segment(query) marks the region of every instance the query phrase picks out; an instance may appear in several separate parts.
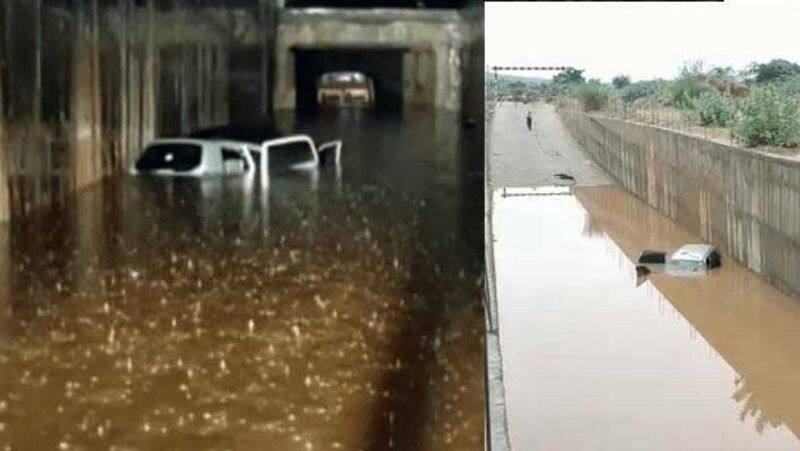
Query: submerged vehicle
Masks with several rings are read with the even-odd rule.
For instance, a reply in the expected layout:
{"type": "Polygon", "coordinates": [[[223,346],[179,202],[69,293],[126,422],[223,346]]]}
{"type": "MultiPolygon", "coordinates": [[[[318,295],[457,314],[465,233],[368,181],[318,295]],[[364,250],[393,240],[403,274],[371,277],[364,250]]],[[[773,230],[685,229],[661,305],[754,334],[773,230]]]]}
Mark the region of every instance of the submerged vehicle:
{"type": "Polygon", "coordinates": [[[714,246],[706,244],[687,244],[669,253],[661,251],[649,250],[642,251],[637,259],[636,264],[637,285],[643,283],[647,275],[653,272],[664,273],[669,275],[690,277],[705,275],[708,270],[721,266],[721,256],[714,246]]]}
{"type": "Polygon", "coordinates": [[[340,165],[342,141],[337,140],[324,143],[318,147],[308,135],[293,135],[269,139],[259,142],[241,141],[226,139],[212,133],[206,133],[183,138],[158,139],[148,144],[131,169],[132,174],[146,174],[176,176],[201,176],[243,174],[256,172],[257,167],[264,176],[264,180],[268,179],[270,162],[277,150],[285,151],[282,159],[288,161],[287,166],[291,169],[315,169],[327,160],[330,153],[336,165],[340,165]]]}
{"type": "Polygon", "coordinates": [[[717,250],[713,246],[705,244],[689,244],[681,247],[675,251],[667,258],[666,265],[669,267],[687,269],[711,269],[721,266],[721,257],[717,250]]]}
{"type": "Polygon", "coordinates": [[[374,86],[371,78],[360,72],[350,72],[343,71],[339,72],[331,72],[323,74],[319,79],[317,83],[317,103],[322,106],[328,107],[332,106],[337,107],[368,107],[374,105],[374,86]]]}

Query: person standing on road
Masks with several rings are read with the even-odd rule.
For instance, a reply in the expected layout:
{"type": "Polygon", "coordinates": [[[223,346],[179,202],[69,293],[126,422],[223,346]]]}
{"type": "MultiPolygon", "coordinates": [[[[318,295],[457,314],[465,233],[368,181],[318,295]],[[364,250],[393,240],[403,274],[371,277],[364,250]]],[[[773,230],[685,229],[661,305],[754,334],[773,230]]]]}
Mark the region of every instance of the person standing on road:
{"type": "Polygon", "coordinates": [[[530,110],[527,115],[526,121],[527,127],[530,131],[532,128],[532,118],[530,110]]]}

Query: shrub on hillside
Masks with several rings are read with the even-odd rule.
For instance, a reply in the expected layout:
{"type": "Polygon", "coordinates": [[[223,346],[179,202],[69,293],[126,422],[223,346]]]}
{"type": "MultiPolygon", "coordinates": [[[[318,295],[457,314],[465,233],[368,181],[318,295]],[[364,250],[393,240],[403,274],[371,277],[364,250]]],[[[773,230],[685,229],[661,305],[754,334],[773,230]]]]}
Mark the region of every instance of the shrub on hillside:
{"type": "Polygon", "coordinates": [[[753,90],[748,98],[741,102],[738,115],[734,124],[734,133],[745,142],[748,147],[764,145],[789,147],[796,145],[800,136],[800,106],[795,98],[784,95],[773,86],[765,86],[753,90]]]}
{"type": "Polygon", "coordinates": [[[604,85],[592,83],[586,83],[588,84],[575,85],[572,91],[572,96],[580,101],[584,111],[595,111],[602,110],[609,102],[614,91],[609,87],[604,85]]]}
{"type": "Polygon", "coordinates": [[[791,97],[800,98],[800,75],[795,75],[784,80],[778,83],[776,86],[782,94],[786,95],[791,97]]]}
{"type": "Polygon", "coordinates": [[[680,108],[685,108],[690,109],[693,101],[703,93],[711,90],[709,86],[701,82],[695,74],[684,73],[671,85],[672,97],[674,104],[680,108]]]}
{"type": "Polygon", "coordinates": [[[649,81],[644,81],[633,83],[621,89],[619,93],[620,99],[627,103],[631,103],[641,98],[650,97],[662,97],[669,88],[667,82],[660,80],[647,80],[649,81]]]}
{"type": "Polygon", "coordinates": [[[697,97],[691,100],[691,104],[689,110],[689,117],[705,126],[727,126],[733,121],[735,113],[735,103],[727,97],[712,91],[707,91],[702,93],[697,97]]]}

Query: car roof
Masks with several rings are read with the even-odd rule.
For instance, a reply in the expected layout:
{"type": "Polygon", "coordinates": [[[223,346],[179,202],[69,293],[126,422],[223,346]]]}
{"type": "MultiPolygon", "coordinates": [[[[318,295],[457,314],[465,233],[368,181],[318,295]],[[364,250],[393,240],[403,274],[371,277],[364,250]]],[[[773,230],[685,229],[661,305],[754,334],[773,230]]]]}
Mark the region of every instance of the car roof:
{"type": "Polygon", "coordinates": [[[192,144],[200,146],[203,146],[209,142],[209,140],[186,138],[175,137],[173,138],[160,138],[147,143],[147,147],[164,144],[192,144]]]}
{"type": "Polygon", "coordinates": [[[680,247],[670,255],[670,260],[676,260],[699,261],[703,259],[714,250],[713,246],[706,244],[689,244],[680,247]]]}
{"type": "Polygon", "coordinates": [[[234,141],[253,143],[258,143],[279,137],[282,135],[278,130],[270,126],[218,126],[198,130],[189,134],[187,138],[191,138],[205,140],[213,139],[217,140],[234,141]]]}

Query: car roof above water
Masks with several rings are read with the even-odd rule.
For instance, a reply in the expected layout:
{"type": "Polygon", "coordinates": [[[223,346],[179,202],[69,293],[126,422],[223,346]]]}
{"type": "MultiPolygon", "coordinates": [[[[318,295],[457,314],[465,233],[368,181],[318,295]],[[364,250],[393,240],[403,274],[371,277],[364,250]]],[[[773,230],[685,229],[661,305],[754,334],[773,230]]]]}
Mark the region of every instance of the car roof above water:
{"type": "Polygon", "coordinates": [[[688,244],[690,245],[685,245],[673,252],[669,259],[671,261],[681,261],[702,262],[710,253],[714,251],[714,247],[707,244],[688,244]]]}

